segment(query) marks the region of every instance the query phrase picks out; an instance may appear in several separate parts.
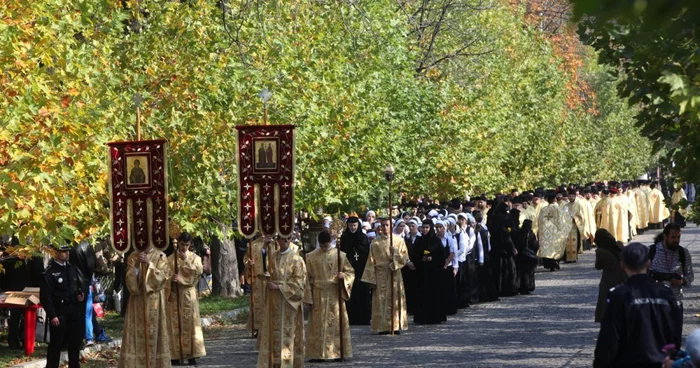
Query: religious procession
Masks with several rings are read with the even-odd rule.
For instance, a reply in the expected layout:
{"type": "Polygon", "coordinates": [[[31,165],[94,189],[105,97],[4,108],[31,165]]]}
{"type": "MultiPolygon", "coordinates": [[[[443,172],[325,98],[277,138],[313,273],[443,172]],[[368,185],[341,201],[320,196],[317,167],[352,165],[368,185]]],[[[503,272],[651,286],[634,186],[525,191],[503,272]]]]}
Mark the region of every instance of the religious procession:
{"type": "Polygon", "coordinates": [[[668,2],[599,0],[354,0],[323,1],[195,0],[160,1],[0,0],[0,367],[168,367],[172,366],[247,367],[591,367],[700,367],[700,304],[700,293],[694,290],[693,260],[700,256],[700,201],[696,201],[696,185],[700,184],[700,91],[697,87],[700,1],[688,0],[668,2]]]}
{"type": "MultiPolygon", "coordinates": [[[[251,305],[248,326],[260,346],[257,367],[303,367],[305,362],[342,361],[352,358],[351,326],[364,325],[377,335],[398,335],[407,330],[409,317],[415,325],[440,324],[461,309],[518,295],[528,295],[535,291],[535,269],[541,266],[552,272],[560,269],[560,263],[575,263],[583,252],[596,249],[596,268],[621,267],[605,260],[609,253],[619,257],[626,244],[637,234],[650,229],[660,229],[668,222],[679,229],[686,226],[684,211],[670,212],[656,183],[649,180],[590,183],[584,186],[566,185],[550,190],[539,189],[524,192],[514,189],[509,193],[489,198],[485,195],[459,200],[441,201],[424,198],[416,200],[402,198],[401,204],[382,211],[367,210],[361,218],[356,212],[324,217],[315,243],[290,246],[288,239],[259,237],[251,242],[244,260],[255,300],[264,302],[251,305]],[[303,307],[308,308],[308,323],[305,329],[303,307]],[[274,274],[288,275],[286,280],[275,278],[274,274]]],[[[603,275],[595,318],[600,323],[606,308],[607,290],[625,281],[624,275],[615,279],[603,275]]],[[[691,268],[683,270],[685,287],[693,282],[692,264],[688,255],[684,264],[691,268]]],[[[686,199],[684,184],[677,186],[672,197],[673,204],[686,199]]],[[[386,171],[389,178],[392,174],[390,166],[386,171]]]]}

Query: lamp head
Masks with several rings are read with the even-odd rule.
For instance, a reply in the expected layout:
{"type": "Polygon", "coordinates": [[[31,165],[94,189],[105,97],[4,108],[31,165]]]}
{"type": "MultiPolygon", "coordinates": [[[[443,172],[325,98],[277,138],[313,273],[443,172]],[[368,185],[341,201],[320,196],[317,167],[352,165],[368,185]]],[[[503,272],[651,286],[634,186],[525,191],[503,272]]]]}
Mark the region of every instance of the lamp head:
{"type": "Polygon", "coordinates": [[[384,170],[385,179],[389,182],[393,181],[394,177],[394,169],[392,165],[388,165],[384,170]]]}

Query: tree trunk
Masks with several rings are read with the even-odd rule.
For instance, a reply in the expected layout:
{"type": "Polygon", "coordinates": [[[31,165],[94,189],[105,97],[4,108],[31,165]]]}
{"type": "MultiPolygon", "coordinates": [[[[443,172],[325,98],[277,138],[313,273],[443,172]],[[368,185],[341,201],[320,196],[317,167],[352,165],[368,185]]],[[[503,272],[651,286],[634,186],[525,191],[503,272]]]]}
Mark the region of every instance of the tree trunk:
{"type": "Polygon", "coordinates": [[[234,241],[229,238],[232,231],[231,226],[221,224],[220,228],[223,235],[223,240],[215,235],[212,239],[211,248],[212,282],[212,294],[216,295],[234,297],[241,296],[243,293],[241,288],[234,241]]]}

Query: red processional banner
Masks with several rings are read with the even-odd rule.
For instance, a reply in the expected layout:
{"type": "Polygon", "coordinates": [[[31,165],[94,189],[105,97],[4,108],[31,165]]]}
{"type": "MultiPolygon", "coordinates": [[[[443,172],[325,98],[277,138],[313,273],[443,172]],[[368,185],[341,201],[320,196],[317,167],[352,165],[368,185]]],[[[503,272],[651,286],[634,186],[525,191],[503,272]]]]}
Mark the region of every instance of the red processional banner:
{"type": "Polygon", "coordinates": [[[145,250],[151,245],[163,250],[169,245],[168,222],[167,177],[167,140],[161,140],[111,142],[106,144],[109,148],[109,171],[110,219],[112,246],[117,251],[122,253],[128,251],[132,246],[138,250],[145,250]]]}
{"type": "Polygon", "coordinates": [[[294,153],[294,125],[266,125],[264,126],[237,126],[238,133],[237,148],[239,208],[238,218],[239,230],[242,235],[248,238],[254,237],[258,232],[267,235],[279,235],[283,237],[290,237],[294,229],[294,172],[295,168],[294,153]]]}

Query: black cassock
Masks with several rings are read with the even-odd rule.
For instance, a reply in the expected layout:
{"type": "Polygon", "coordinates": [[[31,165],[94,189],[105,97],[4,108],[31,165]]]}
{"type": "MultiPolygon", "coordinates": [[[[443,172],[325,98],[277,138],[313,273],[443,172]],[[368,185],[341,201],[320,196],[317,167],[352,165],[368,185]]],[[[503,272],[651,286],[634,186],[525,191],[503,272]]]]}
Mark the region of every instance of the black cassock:
{"type": "Polygon", "coordinates": [[[368,284],[361,281],[369,253],[370,245],[368,237],[359,228],[353,235],[348,228],[341,234],[340,244],[341,250],[345,253],[348,260],[354,269],[355,273],[355,277],[350,298],[346,305],[350,325],[369,325],[371,316],[371,299],[370,288],[368,284]]]}
{"type": "MultiPolygon", "coordinates": [[[[403,279],[406,299],[407,313],[412,316],[415,312],[418,295],[417,284],[418,279],[417,270],[412,270],[408,267],[403,267],[401,270],[403,279]]],[[[421,236],[417,236],[413,241],[409,234],[404,240],[408,250],[411,261],[415,263],[414,259],[411,256],[415,249],[416,244],[421,236]]]]}
{"type": "Polygon", "coordinates": [[[477,272],[479,292],[479,302],[490,302],[499,300],[498,293],[494,284],[491,267],[492,263],[490,258],[489,239],[489,231],[481,225],[477,225],[475,231],[478,238],[476,242],[481,241],[484,252],[484,263],[478,267],[477,272]]]}
{"type": "MultiPolygon", "coordinates": [[[[463,262],[459,262],[459,269],[455,279],[455,283],[457,303],[457,308],[464,308],[469,307],[470,303],[468,261],[463,262]]],[[[461,244],[462,238],[467,236],[465,233],[459,232],[454,234],[454,239],[457,246],[458,252],[464,251],[461,244]]]]}
{"type": "Polygon", "coordinates": [[[514,252],[515,248],[507,226],[500,226],[496,225],[495,229],[491,229],[491,244],[493,248],[491,252],[492,274],[494,279],[494,283],[500,296],[512,296],[517,295],[519,287],[519,283],[514,256],[514,252]]]}
{"type": "Polygon", "coordinates": [[[521,230],[521,238],[516,246],[519,253],[516,258],[520,284],[519,292],[522,294],[528,294],[535,290],[535,269],[537,265],[536,263],[531,263],[524,257],[524,248],[526,247],[537,253],[539,247],[539,243],[534,233],[529,229],[525,230],[521,230]]]}
{"type": "MultiPolygon", "coordinates": [[[[457,298],[455,278],[453,268],[451,265],[441,271],[441,282],[440,284],[443,289],[444,306],[447,315],[453,315],[457,313],[457,298]]],[[[451,250],[449,245],[449,241],[446,237],[445,239],[439,239],[441,245],[445,261],[448,258],[451,250]]],[[[455,253],[454,257],[456,257],[455,253]]]]}
{"type": "Polygon", "coordinates": [[[446,315],[441,284],[442,273],[445,260],[441,242],[435,235],[430,236],[423,236],[417,239],[413,251],[410,255],[411,260],[416,267],[416,276],[417,298],[416,307],[414,315],[414,322],[418,324],[435,324],[446,321],[446,315]],[[428,255],[433,259],[429,261],[423,261],[428,255]]]}

